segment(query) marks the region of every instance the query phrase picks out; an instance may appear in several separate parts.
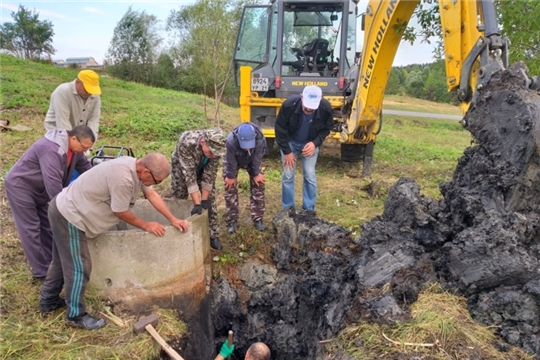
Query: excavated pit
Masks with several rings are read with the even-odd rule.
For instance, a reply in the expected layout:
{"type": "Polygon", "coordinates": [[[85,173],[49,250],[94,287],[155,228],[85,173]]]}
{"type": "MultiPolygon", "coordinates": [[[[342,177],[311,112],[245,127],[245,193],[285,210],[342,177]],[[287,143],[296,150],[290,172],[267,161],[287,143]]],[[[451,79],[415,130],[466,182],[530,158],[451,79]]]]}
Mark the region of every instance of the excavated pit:
{"type": "Polygon", "coordinates": [[[181,353],[187,359],[212,359],[231,328],[235,333],[236,350],[231,359],[243,359],[249,344],[261,340],[271,347],[273,360],[327,359],[319,341],[335,337],[348,323],[362,319],[387,324],[406,318],[409,304],[415,301],[425,283],[439,281],[447,288],[468,297],[468,307],[474,319],[484,325],[496,325],[505,341],[540,357],[540,155],[539,148],[540,122],[540,95],[525,88],[518,71],[511,69],[496,75],[480,93],[476,103],[465,116],[465,126],[475,138],[475,145],[466,149],[450,182],[441,184],[442,201],[424,197],[413,179],[401,178],[390,190],[383,214],[364,224],[361,236],[353,239],[348,231],[318,218],[311,212],[296,213],[291,209],[278,213],[273,221],[277,236],[272,252],[273,264],[247,262],[240,270],[240,282],[230,284],[224,277],[215,283],[196,317],[188,319],[190,334],[185,338],[181,353]],[[385,287],[391,290],[383,295],[381,291],[366,291],[385,287]]]}

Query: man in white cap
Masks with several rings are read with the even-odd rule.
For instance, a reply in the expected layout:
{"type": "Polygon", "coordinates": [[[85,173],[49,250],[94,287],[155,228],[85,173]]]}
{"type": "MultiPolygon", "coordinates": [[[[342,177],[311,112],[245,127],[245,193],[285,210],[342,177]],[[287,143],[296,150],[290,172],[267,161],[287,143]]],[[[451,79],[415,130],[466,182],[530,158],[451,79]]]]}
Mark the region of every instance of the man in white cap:
{"type": "Polygon", "coordinates": [[[55,129],[60,129],[71,130],[77,126],[85,125],[91,128],[97,141],[101,108],[101,103],[100,98],[101,90],[99,84],[99,75],[95,72],[91,70],[83,70],[78,73],[77,78],[70,82],[59,85],[54,91],[51,96],[49,108],[44,122],[44,126],[47,131],[55,129]]]}
{"type": "Polygon", "coordinates": [[[266,141],[260,127],[252,123],[243,123],[231,131],[228,135],[226,141],[226,154],[223,166],[223,174],[225,190],[224,194],[226,206],[226,222],[229,233],[234,233],[237,227],[239,215],[239,211],[238,206],[239,202],[238,198],[237,177],[239,169],[246,169],[250,178],[250,209],[251,215],[255,228],[260,231],[264,231],[266,227],[263,222],[263,218],[265,210],[265,200],[264,196],[265,186],[265,177],[261,168],[263,156],[267,153],[266,141]]]}
{"type": "Polygon", "coordinates": [[[328,101],[322,98],[322,90],[317,86],[306,86],[301,95],[292,95],[284,101],[276,118],[275,127],[276,140],[281,152],[283,165],[282,184],[282,208],[294,207],[294,181],[296,162],[299,155],[302,159],[303,177],[303,195],[302,210],[315,210],[315,204],[317,193],[316,177],[315,168],[320,147],[334,125],[331,105],[328,101]]]}

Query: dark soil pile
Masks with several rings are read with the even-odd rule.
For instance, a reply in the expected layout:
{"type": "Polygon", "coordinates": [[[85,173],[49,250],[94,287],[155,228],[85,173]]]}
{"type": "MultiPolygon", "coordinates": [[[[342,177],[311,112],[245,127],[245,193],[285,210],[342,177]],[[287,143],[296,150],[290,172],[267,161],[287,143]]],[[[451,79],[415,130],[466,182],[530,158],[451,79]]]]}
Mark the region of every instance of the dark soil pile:
{"type": "MultiPolygon", "coordinates": [[[[276,360],[323,359],[319,341],[334,337],[349,322],[361,318],[373,321],[390,323],[405,317],[407,305],[415,301],[426,283],[439,282],[453,291],[466,296],[472,316],[482,324],[498,326],[503,340],[540,356],[540,155],[539,146],[540,124],[540,95],[524,87],[522,78],[512,69],[497,74],[481,92],[476,103],[465,116],[466,127],[474,137],[476,144],[466,150],[459,162],[452,181],[441,185],[443,199],[439,201],[421,196],[419,186],[411,179],[401,178],[391,189],[382,215],[365,224],[360,238],[352,239],[346,230],[317,218],[310,212],[295,213],[292,209],[281,212],[273,220],[278,240],[273,249],[274,266],[249,262],[241,270],[242,285],[231,285],[224,278],[213,287],[210,294],[211,335],[206,339],[217,347],[222,343],[229,329],[235,331],[236,350],[233,359],[242,359],[251,342],[262,341],[269,345],[276,360]],[[386,295],[380,295],[383,287],[391,289],[386,295]]],[[[189,358],[189,346],[185,356],[189,358]]]]}

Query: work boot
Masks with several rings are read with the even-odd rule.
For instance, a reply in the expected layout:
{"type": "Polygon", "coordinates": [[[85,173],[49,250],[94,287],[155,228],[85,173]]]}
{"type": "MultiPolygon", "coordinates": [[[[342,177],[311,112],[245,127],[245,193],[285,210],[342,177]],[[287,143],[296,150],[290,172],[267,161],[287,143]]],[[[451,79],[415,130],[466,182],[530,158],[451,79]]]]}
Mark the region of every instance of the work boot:
{"type": "Polygon", "coordinates": [[[66,318],[66,325],[72,327],[90,330],[98,329],[104,327],[106,323],[104,319],[101,319],[93,317],[87,313],[83,314],[85,315],[72,318],[66,318]]]}
{"type": "Polygon", "coordinates": [[[231,233],[235,233],[237,228],[237,224],[236,222],[232,222],[232,223],[228,225],[228,233],[233,234],[231,233]]]}
{"type": "Polygon", "coordinates": [[[262,220],[257,220],[259,221],[254,221],[254,226],[257,230],[261,231],[265,231],[266,230],[266,226],[263,224],[262,220]]]}
{"type": "Polygon", "coordinates": [[[216,250],[220,250],[222,249],[222,245],[219,239],[217,238],[211,238],[210,240],[210,244],[212,248],[216,250]]]}
{"type": "Polygon", "coordinates": [[[59,297],[57,297],[59,298],[55,301],[51,303],[43,304],[40,303],[40,310],[43,316],[57,309],[61,308],[66,307],[66,303],[64,299],[59,297]]]}

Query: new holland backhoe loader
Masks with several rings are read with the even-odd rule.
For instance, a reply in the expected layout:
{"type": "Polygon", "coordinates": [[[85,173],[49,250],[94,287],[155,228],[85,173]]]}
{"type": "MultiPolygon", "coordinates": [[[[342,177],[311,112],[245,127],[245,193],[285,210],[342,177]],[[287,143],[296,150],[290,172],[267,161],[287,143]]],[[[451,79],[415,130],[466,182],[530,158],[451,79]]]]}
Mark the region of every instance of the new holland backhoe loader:
{"type": "MultiPolygon", "coordinates": [[[[313,0],[274,0],[268,5],[245,6],[235,48],[234,61],[240,93],[239,97],[241,122],[255,122],[262,127],[270,149],[274,142],[274,123],[281,104],[289,95],[299,94],[306,85],[317,85],[322,88],[324,97],[333,105],[335,122],[334,131],[328,136],[340,141],[342,161],[363,162],[363,175],[370,175],[374,146],[382,125],[382,108],[384,92],[395,55],[405,29],[419,1],[415,0],[370,0],[362,16],[358,15],[358,0],[337,0],[333,1],[313,0]],[[360,53],[356,53],[357,21],[363,31],[363,47],[360,53]]],[[[500,35],[493,0],[438,0],[443,34],[448,91],[456,90],[464,112],[474,99],[476,90],[485,85],[494,73],[508,67],[508,41],[500,35]]],[[[524,77],[524,81],[538,85],[538,80],[524,77]]]]}

